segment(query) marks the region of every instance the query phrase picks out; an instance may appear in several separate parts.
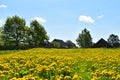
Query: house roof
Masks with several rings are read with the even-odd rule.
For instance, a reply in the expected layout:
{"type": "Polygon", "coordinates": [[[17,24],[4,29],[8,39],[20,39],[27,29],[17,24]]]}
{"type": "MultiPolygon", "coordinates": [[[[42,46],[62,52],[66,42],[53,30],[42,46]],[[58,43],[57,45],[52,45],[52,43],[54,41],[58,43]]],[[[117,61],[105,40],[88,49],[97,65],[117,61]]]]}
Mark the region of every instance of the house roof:
{"type": "Polygon", "coordinates": [[[60,48],[68,48],[67,44],[62,40],[58,39],[55,39],[51,42],[58,42],[60,44],[60,48]]]}
{"type": "Polygon", "coordinates": [[[107,41],[102,38],[97,42],[97,43],[93,45],[93,48],[98,48],[102,47],[111,48],[113,46],[111,45],[107,42],[107,41]]]}

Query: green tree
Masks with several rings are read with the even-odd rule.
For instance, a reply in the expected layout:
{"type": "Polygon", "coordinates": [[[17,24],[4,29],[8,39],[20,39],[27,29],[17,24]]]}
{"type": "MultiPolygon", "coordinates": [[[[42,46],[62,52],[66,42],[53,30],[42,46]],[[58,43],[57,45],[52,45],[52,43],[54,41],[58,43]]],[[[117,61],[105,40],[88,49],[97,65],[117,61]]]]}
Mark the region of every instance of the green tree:
{"type": "Polygon", "coordinates": [[[47,33],[43,26],[41,24],[40,25],[38,21],[34,20],[32,21],[31,21],[30,25],[30,29],[28,35],[29,33],[29,43],[33,45],[37,46],[43,43],[44,43],[44,41],[49,39],[49,36],[48,38],[47,33]]]}
{"type": "Polygon", "coordinates": [[[109,43],[114,47],[119,47],[120,43],[120,41],[118,35],[112,34],[111,34],[108,39],[107,42],[108,40],[108,44],[109,43]]]}
{"type": "Polygon", "coordinates": [[[19,44],[23,43],[25,38],[26,32],[26,25],[25,27],[26,23],[25,20],[21,18],[18,16],[14,16],[12,17],[8,17],[3,27],[4,27],[3,32],[3,36],[2,37],[4,41],[5,46],[8,45],[13,45],[17,47],[15,48],[19,47],[19,44]]]}
{"type": "Polygon", "coordinates": [[[2,38],[3,27],[4,26],[0,27],[0,40],[1,42],[2,38]]]}
{"type": "Polygon", "coordinates": [[[3,45],[4,43],[2,39],[2,34],[3,36],[2,31],[3,33],[3,27],[4,26],[0,27],[0,45],[3,45]]]}
{"type": "Polygon", "coordinates": [[[76,40],[77,44],[81,47],[86,48],[88,48],[92,46],[92,38],[89,31],[86,29],[85,28],[82,32],[82,34],[81,32],[76,40]]]}

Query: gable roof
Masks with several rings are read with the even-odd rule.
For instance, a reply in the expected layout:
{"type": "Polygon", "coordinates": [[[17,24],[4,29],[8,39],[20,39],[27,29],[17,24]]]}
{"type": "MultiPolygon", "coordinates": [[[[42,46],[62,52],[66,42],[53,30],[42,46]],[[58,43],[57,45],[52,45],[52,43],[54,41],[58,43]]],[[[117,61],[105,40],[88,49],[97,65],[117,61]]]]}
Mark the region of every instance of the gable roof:
{"type": "Polygon", "coordinates": [[[98,48],[102,47],[111,48],[113,46],[111,45],[106,41],[102,38],[97,42],[97,43],[93,45],[93,48],[98,48]]]}
{"type": "Polygon", "coordinates": [[[60,48],[68,48],[67,44],[62,40],[58,39],[55,39],[51,42],[58,42],[60,45],[59,49],[60,48]]]}
{"type": "Polygon", "coordinates": [[[47,48],[53,48],[53,46],[49,41],[45,41],[43,44],[44,47],[47,48]]]}

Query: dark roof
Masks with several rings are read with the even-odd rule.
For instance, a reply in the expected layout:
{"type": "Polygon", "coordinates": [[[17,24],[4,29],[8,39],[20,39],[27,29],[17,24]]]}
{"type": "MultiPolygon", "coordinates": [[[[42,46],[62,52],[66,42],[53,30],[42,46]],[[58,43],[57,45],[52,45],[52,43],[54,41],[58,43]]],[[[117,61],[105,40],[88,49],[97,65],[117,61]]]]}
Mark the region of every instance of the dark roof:
{"type": "Polygon", "coordinates": [[[68,40],[67,42],[66,40],[66,43],[69,49],[70,48],[76,48],[76,46],[72,41],[68,40]]]}
{"type": "Polygon", "coordinates": [[[98,48],[102,47],[111,48],[113,46],[111,45],[106,41],[102,38],[97,42],[97,43],[92,46],[94,48],[98,48]]]}
{"type": "Polygon", "coordinates": [[[68,48],[67,44],[62,40],[58,39],[55,39],[51,42],[58,42],[60,44],[60,48],[68,48]]]}
{"type": "Polygon", "coordinates": [[[49,41],[45,41],[47,42],[44,42],[44,47],[49,48],[53,48],[53,46],[49,41]]]}

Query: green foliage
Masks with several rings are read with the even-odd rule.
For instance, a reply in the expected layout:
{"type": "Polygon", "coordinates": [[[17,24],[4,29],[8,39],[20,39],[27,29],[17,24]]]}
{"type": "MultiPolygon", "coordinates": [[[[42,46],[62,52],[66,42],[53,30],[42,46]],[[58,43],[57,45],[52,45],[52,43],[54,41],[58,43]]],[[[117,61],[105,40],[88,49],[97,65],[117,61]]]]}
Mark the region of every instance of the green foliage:
{"type": "Polygon", "coordinates": [[[2,37],[3,27],[0,27],[0,46],[3,46],[4,44],[3,39],[2,41],[2,37]]]}
{"type": "Polygon", "coordinates": [[[2,38],[3,27],[0,27],[0,40],[2,40],[2,39],[1,36],[2,38]]]}
{"type": "Polygon", "coordinates": [[[42,25],[40,24],[35,20],[34,20],[30,23],[30,27],[28,35],[30,36],[29,39],[29,43],[33,44],[34,45],[39,45],[43,43],[44,41],[49,39],[47,35],[47,33],[42,25]]]}
{"type": "Polygon", "coordinates": [[[114,47],[119,47],[120,46],[120,42],[118,41],[120,41],[118,35],[111,34],[108,39],[108,43],[109,43],[114,47]]]}
{"type": "Polygon", "coordinates": [[[49,39],[48,35],[47,37],[47,33],[44,28],[44,27],[35,20],[31,21],[30,26],[31,27],[26,26],[26,24],[25,20],[21,18],[18,16],[14,16],[12,17],[8,17],[6,20],[5,25],[4,23],[3,27],[0,27],[0,49],[20,49],[18,48],[22,49],[26,48],[30,47],[29,48],[34,46],[35,47],[40,45],[49,39]]]}
{"type": "Polygon", "coordinates": [[[5,41],[5,46],[8,46],[14,43],[15,43],[15,46],[18,47],[20,43],[23,43],[24,38],[25,40],[25,32],[26,34],[25,26],[26,28],[25,24],[26,26],[25,20],[17,16],[12,16],[14,17],[8,17],[6,21],[4,26],[3,26],[4,28],[3,32],[3,36],[2,36],[4,43],[5,41]]]}
{"type": "Polygon", "coordinates": [[[91,47],[92,45],[92,38],[89,31],[86,29],[85,29],[81,32],[83,33],[80,33],[77,39],[76,38],[77,43],[80,47],[87,48],[91,47]]]}

